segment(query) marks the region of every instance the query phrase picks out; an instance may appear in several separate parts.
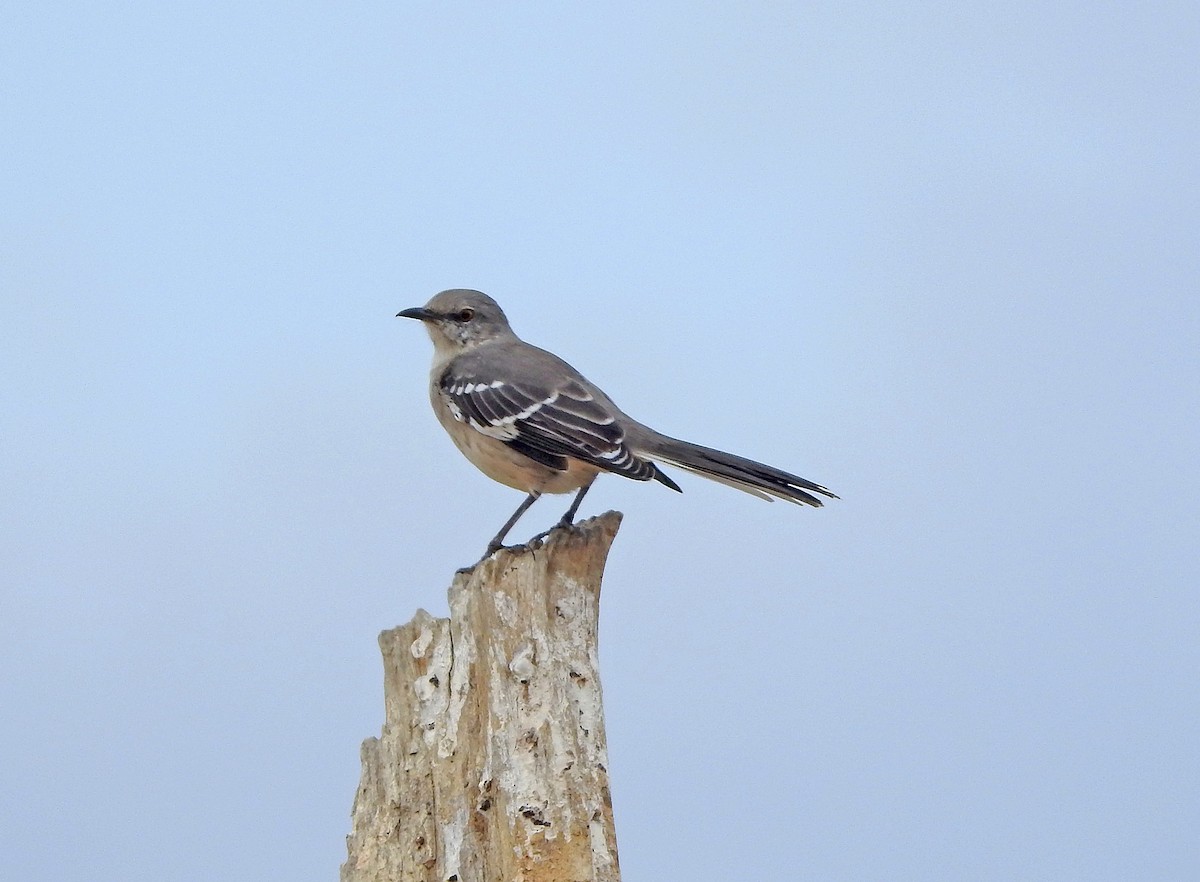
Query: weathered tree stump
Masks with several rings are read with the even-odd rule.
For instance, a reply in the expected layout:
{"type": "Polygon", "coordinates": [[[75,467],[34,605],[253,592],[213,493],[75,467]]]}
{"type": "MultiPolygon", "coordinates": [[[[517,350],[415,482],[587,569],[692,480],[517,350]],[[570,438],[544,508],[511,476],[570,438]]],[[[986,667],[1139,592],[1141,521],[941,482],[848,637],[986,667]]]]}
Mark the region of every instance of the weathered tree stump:
{"type": "Polygon", "coordinates": [[[354,802],[347,860],[340,872],[344,882],[619,882],[619,873],[608,773],[597,651],[598,606],[603,568],[622,515],[613,512],[554,532],[541,544],[504,551],[455,576],[449,591],[450,619],[438,619],[419,609],[410,623],[379,635],[384,662],[385,720],[381,736],[362,743],[362,777],[354,802]]]}

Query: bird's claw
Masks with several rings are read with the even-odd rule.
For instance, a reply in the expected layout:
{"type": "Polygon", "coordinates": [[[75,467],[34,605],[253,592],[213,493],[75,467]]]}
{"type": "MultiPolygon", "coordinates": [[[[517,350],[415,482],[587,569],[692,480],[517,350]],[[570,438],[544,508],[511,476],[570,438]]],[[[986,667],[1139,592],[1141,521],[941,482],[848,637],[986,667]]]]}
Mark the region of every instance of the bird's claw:
{"type": "Polygon", "coordinates": [[[532,547],[533,543],[547,539],[551,534],[557,530],[571,527],[574,520],[563,518],[551,528],[533,536],[525,545],[532,547]]]}

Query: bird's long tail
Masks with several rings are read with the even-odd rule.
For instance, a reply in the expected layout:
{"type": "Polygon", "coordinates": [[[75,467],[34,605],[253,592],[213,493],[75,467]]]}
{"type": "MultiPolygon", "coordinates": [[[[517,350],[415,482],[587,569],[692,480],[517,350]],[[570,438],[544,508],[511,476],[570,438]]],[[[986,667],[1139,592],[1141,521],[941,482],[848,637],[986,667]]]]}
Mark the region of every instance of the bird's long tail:
{"type": "Polygon", "coordinates": [[[813,493],[836,499],[836,495],[825,487],[803,478],[746,458],[655,433],[646,444],[651,458],[667,463],[767,500],[778,498],[796,503],[820,507],[824,503],[813,493]]]}

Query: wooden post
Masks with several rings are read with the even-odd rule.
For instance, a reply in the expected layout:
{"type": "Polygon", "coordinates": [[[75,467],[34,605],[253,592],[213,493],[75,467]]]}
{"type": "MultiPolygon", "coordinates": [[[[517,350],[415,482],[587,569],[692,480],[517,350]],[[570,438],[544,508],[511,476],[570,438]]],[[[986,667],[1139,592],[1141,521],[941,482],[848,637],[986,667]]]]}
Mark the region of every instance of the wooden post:
{"type": "Polygon", "coordinates": [[[456,576],[449,590],[450,619],[438,619],[419,609],[410,623],[379,635],[384,662],[385,720],[381,736],[362,743],[362,777],[354,802],[347,861],[341,868],[341,882],[619,882],[597,654],[598,601],[604,564],[622,517],[615,511],[553,533],[534,547],[505,550],[456,576]]]}

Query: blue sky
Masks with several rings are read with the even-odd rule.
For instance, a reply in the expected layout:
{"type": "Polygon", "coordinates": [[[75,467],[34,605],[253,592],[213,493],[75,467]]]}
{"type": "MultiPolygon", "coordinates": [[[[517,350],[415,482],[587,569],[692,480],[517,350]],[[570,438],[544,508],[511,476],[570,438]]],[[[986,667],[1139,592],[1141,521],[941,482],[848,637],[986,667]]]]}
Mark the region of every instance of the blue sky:
{"type": "MultiPolygon", "coordinates": [[[[1200,387],[1200,13],[1194,5],[720,4],[42,4],[6,9],[0,29],[0,654],[0,875],[17,880],[331,878],[343,857],[361,741],[383,721],[376,632],[444,606],[452,570],[474,560],[520,496],[488,481],[453,451],[426,405],[429,340],[393,314],[447,287],[479,287],[500,300],[519,334],[566,357],[636,417],[668,433],[773,463],[828,485],[844,498],[820,511],[770,504],[682,475],[683,495],[613,477],[596,485],[583,512],[625,511],[603,590],[601,649],[619,847],[625,878],[1016,879],[1192,879],[1200,862],[1199,519],[1200,387]]],[[[539,502],[512,538],[545,528],[567,499],[539,502]]]]}

